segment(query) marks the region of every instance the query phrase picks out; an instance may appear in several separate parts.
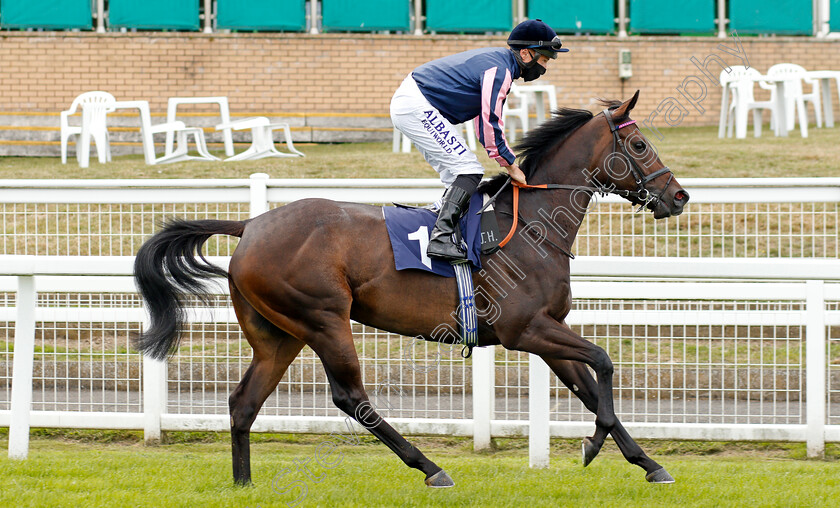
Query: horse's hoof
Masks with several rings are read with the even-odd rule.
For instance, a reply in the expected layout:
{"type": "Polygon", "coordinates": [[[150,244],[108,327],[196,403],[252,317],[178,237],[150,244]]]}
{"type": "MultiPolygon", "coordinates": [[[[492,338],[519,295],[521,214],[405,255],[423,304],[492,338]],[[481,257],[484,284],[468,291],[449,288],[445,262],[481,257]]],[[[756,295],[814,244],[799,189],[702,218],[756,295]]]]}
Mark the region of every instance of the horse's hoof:
{"type": "Polygon", "coordinates": [[[588,437],[584,437],[582,444],[582,459],[584,467],[588,466],[594,459],[598,454],[601,448],[600,446],[596,446],[594,442],[588,437]]]}
{"type": "Polygon", "coordinates": [[[661,468],[646,475],[646,480],[651,483],[667,484],[675,483],[675,479],[663,468],[661,468]]]}
{"type": "Polygon", "coordinates": [[[443,470],[441,470],[435,474],[426,478],[425,483],[428,487],[437,488],[448,488],[454,486],[454,482],[448,474],[443,470]]]}

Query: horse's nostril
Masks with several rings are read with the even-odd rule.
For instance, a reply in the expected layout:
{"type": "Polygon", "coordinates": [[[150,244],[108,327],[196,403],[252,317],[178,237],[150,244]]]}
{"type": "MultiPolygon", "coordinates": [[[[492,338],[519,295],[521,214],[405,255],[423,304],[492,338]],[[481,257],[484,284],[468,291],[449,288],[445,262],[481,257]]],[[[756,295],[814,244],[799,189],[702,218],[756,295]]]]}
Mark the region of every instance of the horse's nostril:
{"type": "Polygon", "coordinates": [[[685,204],[689,201],[689,196],[687,192],[682,190],[676,192],[674,196],[674,203],[681,206],[685,204]]]}

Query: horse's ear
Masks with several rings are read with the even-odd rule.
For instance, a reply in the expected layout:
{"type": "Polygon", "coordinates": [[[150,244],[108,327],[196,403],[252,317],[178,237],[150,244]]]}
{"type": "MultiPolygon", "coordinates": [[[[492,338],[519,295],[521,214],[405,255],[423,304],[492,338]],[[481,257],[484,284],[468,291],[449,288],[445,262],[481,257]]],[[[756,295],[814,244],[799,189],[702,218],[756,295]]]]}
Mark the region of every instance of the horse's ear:
{"type": "Polygon", "coordinates": [[[630,112],[634,107],[638,99],[639,94],[639,90],[637,90],[634,95],[631,99],[625,102],[613,111],[613,118],[623,118],[629,115],[630,112]]]}

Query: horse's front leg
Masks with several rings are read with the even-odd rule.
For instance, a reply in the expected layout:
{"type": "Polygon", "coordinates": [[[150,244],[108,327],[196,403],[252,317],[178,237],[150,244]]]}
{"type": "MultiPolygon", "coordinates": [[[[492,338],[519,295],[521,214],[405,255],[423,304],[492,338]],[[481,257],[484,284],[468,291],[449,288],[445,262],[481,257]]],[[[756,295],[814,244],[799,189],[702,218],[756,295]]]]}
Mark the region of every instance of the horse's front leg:
{"type": "MultiPolygon", "coordinates": [[[[566,387],[576,395],[591,412],[596,412],[598,403],[597,384],[584,364],[576,362],[543,357],[548,365],[566,387]]],[[[646,479],[652,483],[673,483],[674,479],[661,465],[646,455],[642,449],[633,439],[618,419],[611,433],[620,450],[627,461],[644,469],[646,473],[646,479]]],[[[588,461],[584,460],[584,466],[588,465],[588,461]]]]}
{"type": "Polygon", "coordinates": [[[510,349],[527,351],[545,358],[559,360],[573,360],[588,365],[595,371],[597,378],[597,406],[595,410],[596,418],[596,432],[592,437],[584,438],[583,449],[584,461],[587,465],[600,451],[608,434],[612,431],[617,421],[614,409],[612,387],[613,365],[607,353],[600,347],[584,339],[565,324],[544,315],[535,318],[513,344],[503,344],[510,349]]]}

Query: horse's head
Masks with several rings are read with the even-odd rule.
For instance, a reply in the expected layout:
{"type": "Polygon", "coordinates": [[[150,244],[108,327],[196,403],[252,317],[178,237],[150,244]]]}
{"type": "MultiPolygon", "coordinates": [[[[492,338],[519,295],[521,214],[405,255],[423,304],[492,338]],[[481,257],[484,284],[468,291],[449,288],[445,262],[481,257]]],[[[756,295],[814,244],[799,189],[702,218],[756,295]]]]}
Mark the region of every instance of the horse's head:
{"type": "Polygon", "coordinates": [[[690,196],[678,183],[670,169],[662,163],[657,153],[629,116],[638,99],[639,90],[626,102],[607,103],[610,107],[601,114],[594,117],[589,123],[601,136],[594,146],[593,160],[594,165],[587,174],[593,184],[604,190],[621,195],[633,203],[652,210],[656,219],[680,215],[690,196]]]}

